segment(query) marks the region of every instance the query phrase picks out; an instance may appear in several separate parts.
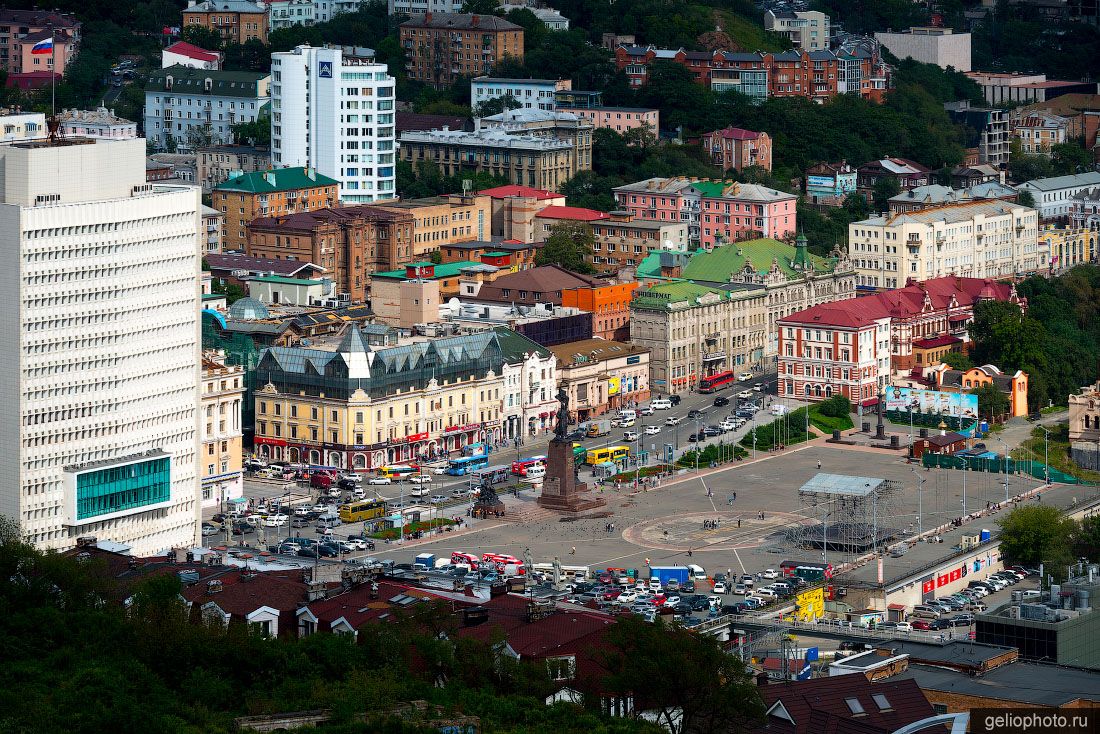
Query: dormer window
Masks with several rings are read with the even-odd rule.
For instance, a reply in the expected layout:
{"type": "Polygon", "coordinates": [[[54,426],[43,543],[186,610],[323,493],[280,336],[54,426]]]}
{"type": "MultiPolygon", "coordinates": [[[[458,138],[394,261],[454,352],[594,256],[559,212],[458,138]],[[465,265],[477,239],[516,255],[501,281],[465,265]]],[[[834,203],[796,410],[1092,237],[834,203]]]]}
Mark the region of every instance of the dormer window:
{"type": "Polygon", "coordinates": [[[849,709],[853,715],[862,715],[866,713],[861,703],[855,698],[846,698],[845,702],[849,709]]]}

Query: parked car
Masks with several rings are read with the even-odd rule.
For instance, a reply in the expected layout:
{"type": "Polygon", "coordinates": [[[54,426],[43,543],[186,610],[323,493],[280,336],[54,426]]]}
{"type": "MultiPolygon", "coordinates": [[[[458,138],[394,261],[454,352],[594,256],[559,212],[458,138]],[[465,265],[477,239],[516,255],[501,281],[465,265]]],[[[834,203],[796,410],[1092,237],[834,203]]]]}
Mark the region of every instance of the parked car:
{"type": "Polygon", "coordinates": [[[724,432],[721,428],[715,425],[704,427],[703,432],[704,436],[709,437],[715,437],[720,435],[724,432]]]}
{"type": "Polygon", "coordinates": [[[738,583],[734,585],[732,593],[738,595],[746,595],[748,592],[748,588],[742,583],[738,583]]]}
{"type": "Polygon", "coordinates": [[[201,533],[203,537],[207,537],[211,536],[216,535],[220,532],[219,528],[211,524],[207,523],[202,523],[201,533]]]}
{"type": "Polygon", "coordinates": [[[953,626],[969,626],[973,624],[975,620],[974,615],[969,613],[964,613],[953,616],[949,620],[953,626]]]}
{"type": "Polygon", "coordinates": [[[774,579],[778,578],[779,574],[773,569],[768,568],[763,573],[762,571],[761,576],[766,579],[774,579]]]}
{"type": "Polygon", "coordinates": [[[912,619],[909,623],[911,629],[916,630],[927,630],[931,629],[931,623],[929,620],[921,619],[912,619]]]}
{"type": "Polygon", "coordinates": [[[712,591],[715,594],[727,594],[727,588],[725,583],[721,581],[718,581],[714,583],[712,591]]]}
{"type": "Polygon", "coordinates": [[[655,410],[667,410],[673,407],[671,400],[665,399],[655,399],[650,402],[649,407],[655,410]]]}

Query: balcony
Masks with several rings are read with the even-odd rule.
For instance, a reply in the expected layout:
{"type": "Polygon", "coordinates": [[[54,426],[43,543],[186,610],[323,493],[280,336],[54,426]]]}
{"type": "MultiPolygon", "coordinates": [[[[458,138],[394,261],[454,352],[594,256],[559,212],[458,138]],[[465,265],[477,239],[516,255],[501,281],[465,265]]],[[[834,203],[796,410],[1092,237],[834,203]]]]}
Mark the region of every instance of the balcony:
{"type": "Polygon", "coordinates": [[[723,349],[718,351],[710,352],[704,352],[702,356],[703,362],[709,362],[724,361],[726,358],[726,353],[723,349]]]}

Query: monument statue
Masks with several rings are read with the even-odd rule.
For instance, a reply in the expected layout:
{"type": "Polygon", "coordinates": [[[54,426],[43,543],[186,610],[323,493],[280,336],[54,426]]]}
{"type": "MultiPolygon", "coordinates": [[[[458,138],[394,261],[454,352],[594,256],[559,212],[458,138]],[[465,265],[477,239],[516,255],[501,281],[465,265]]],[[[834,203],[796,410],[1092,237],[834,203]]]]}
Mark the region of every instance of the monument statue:
{"type": "Polygon", "coordinates": [[[578,480],[572,442],[566,438],[569,426],[568,395],[564,387],[559,387],[557,394],[559,405],[554,435],[548,447],[546,474],[542,490],[536,502],[542,507],[563,513],[578,513],[607,505],[604,499],[587,495],[587,485],[578,480]]]}
{"type": "Polygon", "coordinates": [[[555,440],[565,441],[568,430],[569,423],[568,396],[564,387],[559,386],[556,397],[559,402],[559,408],[557,414],[557,423],[554,430],[555,440]]]}

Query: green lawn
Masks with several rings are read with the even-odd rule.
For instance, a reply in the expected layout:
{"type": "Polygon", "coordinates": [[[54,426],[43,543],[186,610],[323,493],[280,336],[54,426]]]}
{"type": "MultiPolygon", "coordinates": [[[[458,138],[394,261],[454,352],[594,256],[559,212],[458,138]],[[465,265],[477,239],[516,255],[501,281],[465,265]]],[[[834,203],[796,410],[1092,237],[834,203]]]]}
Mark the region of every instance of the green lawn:
{"type": "Polygon", "coordinates": [[[1038,427],[1033,428],[1032,436],[1011,452],[1012,458],[1019,460],[1031,460],[1043,463],[1045,450],[1049,451],[1049,465],[1053,468],[1088,482],[1100,482],[1100,472],[1085,469],[1076,464],[1069,455],[1068,424],[1058,424],[1050,429],[1049,444],[1046,444],[1043,429],[1038,427]]]}
{"type": "Polygon", "coordinates": [[[747,52],[760,51],[780,51],[791,47],[790,42],[780,36],[765,31],[760,22],[746,18],[740,15],[724,11],[715,11],[716,22],[731,39],[747,52]]]}

